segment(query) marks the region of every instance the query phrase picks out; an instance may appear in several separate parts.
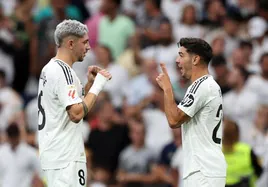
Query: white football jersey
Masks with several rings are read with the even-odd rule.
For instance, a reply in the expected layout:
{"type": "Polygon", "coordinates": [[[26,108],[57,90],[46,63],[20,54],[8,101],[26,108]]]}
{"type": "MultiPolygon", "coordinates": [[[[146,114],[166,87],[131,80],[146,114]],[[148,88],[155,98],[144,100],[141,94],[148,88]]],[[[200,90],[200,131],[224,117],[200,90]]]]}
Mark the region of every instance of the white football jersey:
{"type": "Polygon", "coordinates": [[[71,162],[74,161],[86,162],[86,158],[84,148],[84,144],[81,132],[79,126],[82,125],[82,120],[77,124],[72,122],[69,117],[65,107],[82,102],[83,87],[75,72],[73,70],[69,65],[60,60],[52,59],[50,61],[42,70],[39,81],[38,100],[38,116],[39,120],[38,124],[39,136],[39,143],[40,157],[42,169],[57,169],[65,167],[71,162]]]}
{"type": "Polygon", "coordinates": [[[194,172],[201,171],[205,176],[214,177],[226,177],[226,164],[224,156],[222,152],[222,120],[223,116],[222,107],[222,97],[220,88],[211,75],[206,75],[194,81],[188,89],[183,100],[179,103],[178,107],[189,116],[192,118],[190,120],[182,125],[182,140],[184,160],[183,163],[183,178],[185,178],[194,172]]]}

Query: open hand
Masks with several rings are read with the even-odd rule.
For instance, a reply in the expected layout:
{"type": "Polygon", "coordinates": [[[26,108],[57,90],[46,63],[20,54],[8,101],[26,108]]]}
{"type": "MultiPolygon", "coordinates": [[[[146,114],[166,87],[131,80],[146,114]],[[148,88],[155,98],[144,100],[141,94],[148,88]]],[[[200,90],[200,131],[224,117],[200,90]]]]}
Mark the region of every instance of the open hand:
{"type": "Polygon", "coordinates": [[[162,73],[161,73],[157,76],[156,80],[161,89],[164,90],[172,88],[172,87],[168,73],[166,67],[164,63],[160,63],[160,68],[161,66],[162,73]]]}

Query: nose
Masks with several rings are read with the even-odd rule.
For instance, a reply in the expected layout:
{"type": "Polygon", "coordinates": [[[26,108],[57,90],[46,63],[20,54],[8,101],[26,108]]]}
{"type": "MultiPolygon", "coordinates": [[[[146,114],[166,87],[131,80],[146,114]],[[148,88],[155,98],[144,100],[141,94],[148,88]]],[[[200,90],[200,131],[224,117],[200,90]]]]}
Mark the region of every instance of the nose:
{"type": "Polygon", "coordinates": [[[178,56],[176,59],[176,63],[179,67],[180,61],[180,60],[178,56]]]}
{"type": "Polygon", "coordinates": [[[86,49],[87,51],[91,50],[91,45],[90,47],[89,43],[86,49]]]}

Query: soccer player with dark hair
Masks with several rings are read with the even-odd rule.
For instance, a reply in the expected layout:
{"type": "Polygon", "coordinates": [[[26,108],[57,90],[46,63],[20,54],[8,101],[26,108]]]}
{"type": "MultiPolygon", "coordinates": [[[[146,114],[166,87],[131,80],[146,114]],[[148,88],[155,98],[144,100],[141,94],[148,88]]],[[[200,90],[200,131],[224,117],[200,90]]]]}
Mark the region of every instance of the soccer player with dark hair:
{"type": "Polygon", "coordinates": [[[176,62],[184,78],[191,80],[192,83],[189,87],[183,100],[177,105],[174,99],[174,96],[168,73],[164,64],[161,64],[162,71],[156,79],[159,85],[164,90],[164,95],[165,111],[169,124],[171,128],[178,128],[182,127],[182,144],[184,157],[183,162],[183,179],[184,187],[224,187],[226,178],[226,164],[222,150],[222,96],[220,87],[209,73],[208,70],[208,65],[212,57],[212,50],[209,44],[203,40],[198,38],[182,38],[178,44],[179,48],[178,56],[176,62]]]}

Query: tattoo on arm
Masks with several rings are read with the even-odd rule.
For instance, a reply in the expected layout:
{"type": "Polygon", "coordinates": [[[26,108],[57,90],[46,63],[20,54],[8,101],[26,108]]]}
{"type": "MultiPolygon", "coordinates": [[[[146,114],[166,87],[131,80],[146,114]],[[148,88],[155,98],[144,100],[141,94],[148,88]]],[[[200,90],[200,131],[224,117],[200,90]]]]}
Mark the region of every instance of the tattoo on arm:
{"type": "Polygon", "coordinates": [[[84,101],[82,101],[83,108],[84,114],[84,118],[88,113],[88,108],[84,101]]]}

